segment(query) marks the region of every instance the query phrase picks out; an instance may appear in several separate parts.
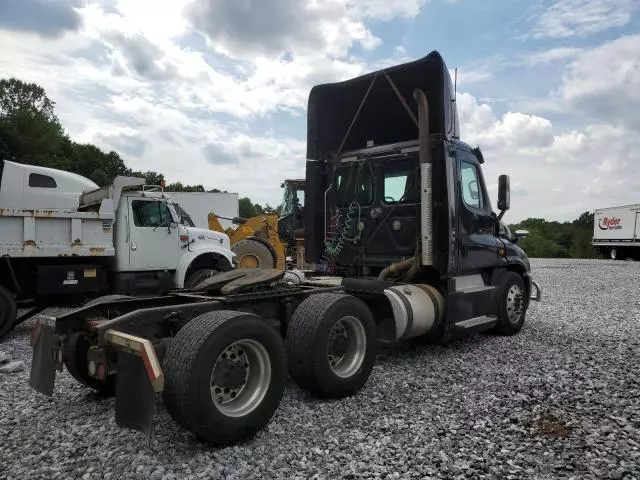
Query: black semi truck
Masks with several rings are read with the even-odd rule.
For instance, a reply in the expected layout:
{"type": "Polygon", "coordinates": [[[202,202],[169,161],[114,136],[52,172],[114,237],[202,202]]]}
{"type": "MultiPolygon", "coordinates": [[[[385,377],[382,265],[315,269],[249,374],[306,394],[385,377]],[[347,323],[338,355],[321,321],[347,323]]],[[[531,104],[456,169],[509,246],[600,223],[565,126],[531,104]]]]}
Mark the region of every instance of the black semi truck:
{"type": "Polygon", "coordinates": [[[33,355],[30,385],[42,394],[53,395],[56,371],[64,368],[80,382],[104,394],[114,394],[117,424],[147,432],[151,427],[156,394],[160,392],[173,419],[202,440],[218,445],[228,445],[249,437],[267,424],[280,402],[288,374],[302,387],[321,397],[338,398],[353,394],[365,385],[372,370],[379,342],[394,343],[417,337],[442,343],[457,336],[489,330],[502,335],[514,335],[522,328],[531,299],[541,300],[541,292],[531,277],[529,260],[516,241],[500,234],[500,220],[510,205],[508,176],[499,176],[498,212],[493,210],[482,173],[483,153],[459,140],[457,114],[449,72],[438,51],[420,59],[343,82],[316,86],[310,93],[308,109],[308,146],[306,168],[305,235],[306,262],[317,265],[317,273],[303,278],[279,270],[234,270],[211,277],[191,288],[152,298],[103,298],[60,318],[41,317],[32,333],[33,355]]]}

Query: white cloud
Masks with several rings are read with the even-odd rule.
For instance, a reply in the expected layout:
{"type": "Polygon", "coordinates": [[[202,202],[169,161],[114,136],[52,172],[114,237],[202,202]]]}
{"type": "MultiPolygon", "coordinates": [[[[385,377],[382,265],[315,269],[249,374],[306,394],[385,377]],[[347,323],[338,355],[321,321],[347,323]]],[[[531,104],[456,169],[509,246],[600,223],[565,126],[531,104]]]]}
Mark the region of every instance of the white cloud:
{"type": "Polygon", "coordinates": [[[411,18],[417,16],[427,0],[353,0],[349,2],[350,8],[350,13],[355,16],[362,17],[368,17],[383,20],[390,20],[397,17],[411,18]]]}
{"type": "Polygon", "coordinates": [[[627,124],[637,128],[640,127],[640,71],[640,35],[622,37],[598,47],[583,52],[569,65],[559,92],[567,109],[580,111],[594,118],[615,124],[627,124]]]}
{"type": "Polygon", "coordinates": [[[632,13],[638,6],[637,0],[557,0],[538,17],[531,36],[538,38],[548,37],[557,38],[565,38],[575,36],[584,36],[593,34],[613,28],[623,26],[630,22],[632,13]]]}
{"type": "Polygon", "coordinates": [[[480,103],[470,94],[460,93],[458,102],[462,139],[473,145],[478,144],[483,151],[486,161],[483,167],[487,183],[492,186],[500,173],[507,173],[512,177],[513,193],[512,211],[507,214],[506,221],[514,221],[528,217],[541,217],[560,220],[575,218],[582,212],[599,207],[634,202],[633,193],[640,189],[640,132],[630,128],[603,124],[592,124],[580,131],[576,130],[563,131],[543,117],[512,112],[496,117],[489,105],[480,103]]]}
{"type": "Polygon", "coordinates": [[[557,61],[564,60],[575,56],[582,51],[582,49],[573,47],[560,47],[547,50],[532,52],[525,54],[522,63],[525,65],[531,67],[541,65],[546,65],[557,61]]]}
{"type": "Polygon", "coordinates": [[[367,7],[361,12],[349,8],[346,0],[327,0],[320,2],[313,0],[273,0],[268,2],[261,0],[230,1],[226,0],[193,0],[186,9],[188,18],[195,28],[208,37],[211,46],[219,52],[238,58],[251,58],[256,55],[272,57],[285,52],[291,52],[295,54],[313,54],[322,53],[343,58],[354,44],[359,43],[366,49],[372,49],[380,44],[380,39],[376,38],[365,26],[361,16],[367,12],[367,7]]]}

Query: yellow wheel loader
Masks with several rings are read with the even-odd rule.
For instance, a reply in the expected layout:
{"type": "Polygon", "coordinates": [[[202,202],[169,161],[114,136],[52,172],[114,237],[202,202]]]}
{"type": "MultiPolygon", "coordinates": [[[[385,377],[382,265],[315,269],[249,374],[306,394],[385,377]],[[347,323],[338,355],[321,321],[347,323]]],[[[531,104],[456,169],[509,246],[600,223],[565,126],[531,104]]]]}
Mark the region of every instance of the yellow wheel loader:
{"type": "Polygon", "coordinates": [[[295,263],[298,268],[304,268],[304,253],[303,244],[304,234],[302,210],[304,203],[305,180],[285,180],[281,186],[284,190],[284,196],[279,216],[274,214],[260,215],[246,219],[238,217],[232,218],[221,217],[212,212],[208,216],[208,225],[210,230],[226,233],[230,237],[231,248],[237,256],[237,260],[239,268],[268,268],[285,269],[287,265],[287,251],[294,253],[295,263]],[[224,229],[218,219],[230,220],[239,227],[224,229]]]}
{"type": "Polygon", "coordinates": [[[236,255],[239,268],[269,268],[284,269],[286,265],[286,244],[281,241],[278,234],[278,215],[261,215],[247,219],[236,217],[232,219],[218,216],[214,213],[209,213],[208,218],[209,229],[225,233],[229,236],[232,250],[236,255]],[[239,227],[235,228],[230,227],[225,230],[219,222],[220,218],[230,220],[239,227]]]}

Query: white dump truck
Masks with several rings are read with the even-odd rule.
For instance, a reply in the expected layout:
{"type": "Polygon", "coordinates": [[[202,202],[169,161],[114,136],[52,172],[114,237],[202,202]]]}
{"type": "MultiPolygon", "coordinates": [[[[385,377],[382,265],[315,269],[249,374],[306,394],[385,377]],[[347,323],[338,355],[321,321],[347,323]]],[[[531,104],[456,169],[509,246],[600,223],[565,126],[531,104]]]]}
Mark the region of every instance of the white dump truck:
{"type": "Polygon", "coordinates": [[[599,252],[608,256],[613,260],[631,258],[640,259],[640,204],[636,204],[598,209],[594,212],[593,236],[592,244],[599,252]]]}
{"type": "Polygon", "coordinates": [[[158,294],[177,288],[188,288],[214,273],[232,269],[234,257],[227,234],[196,228],[182,219],[183,210],[157,186],[148,186],[142,177],[117,177],[111,185],[102,188],[84,177],[59,170],[4,161],[0,176],[0,339],[15,326],[47,306],[105,294],[158,294]],[[17,304],[22,301],[29,302],[32,309],[17,319],[17,304]]]}

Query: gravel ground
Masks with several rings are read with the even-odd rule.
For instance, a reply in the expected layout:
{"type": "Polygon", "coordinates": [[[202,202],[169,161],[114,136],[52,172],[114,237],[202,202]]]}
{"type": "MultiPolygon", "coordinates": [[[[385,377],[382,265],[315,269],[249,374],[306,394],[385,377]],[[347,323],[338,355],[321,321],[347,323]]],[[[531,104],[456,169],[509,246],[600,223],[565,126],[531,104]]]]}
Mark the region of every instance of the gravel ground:
{"type": "Polygon", "coordinates": [[[543,303],[532,305],[525,327],[519,335],[509,338],[479,335],[443,346],[409,346],[381,351],[374,372],[364,390],[354,397],[339,401],[318,401],[291,384],[278,411],[266,429],[241,446],[215,450],[201,444],[173,423],[160,402],[152,441],[137,433],[116,428],[112,400],[99,400],[64,373],[59,375],[53,400],[32,392],[27,384],[30,364],[29,324],[19,327],[0,347],[28,367],[21,373],[0,375],[0,478],[139,478],[162,479],[193,478],[481,478],[502,479],[593,478],[640,479],[640,287],[640,262],[533,260],[534,274],[544,291],[543,303]]]}

